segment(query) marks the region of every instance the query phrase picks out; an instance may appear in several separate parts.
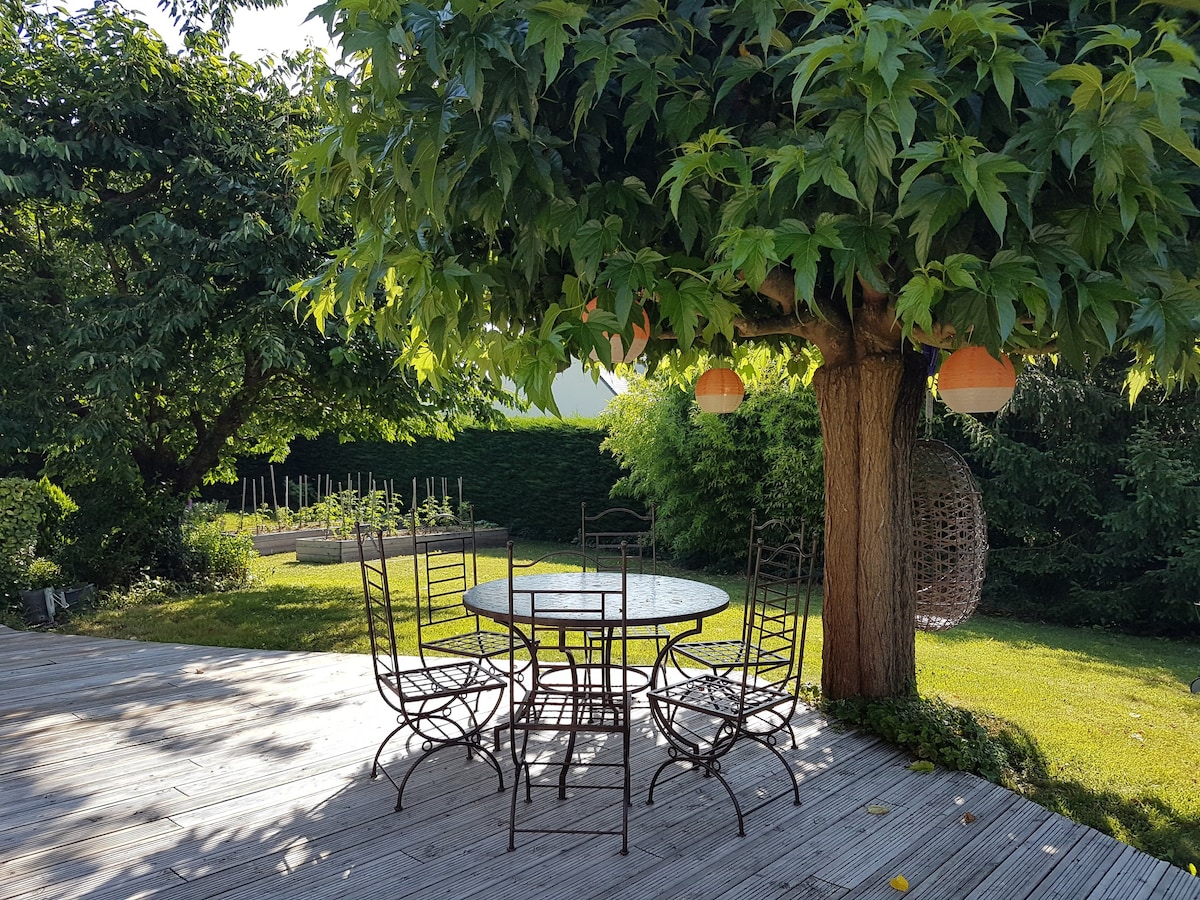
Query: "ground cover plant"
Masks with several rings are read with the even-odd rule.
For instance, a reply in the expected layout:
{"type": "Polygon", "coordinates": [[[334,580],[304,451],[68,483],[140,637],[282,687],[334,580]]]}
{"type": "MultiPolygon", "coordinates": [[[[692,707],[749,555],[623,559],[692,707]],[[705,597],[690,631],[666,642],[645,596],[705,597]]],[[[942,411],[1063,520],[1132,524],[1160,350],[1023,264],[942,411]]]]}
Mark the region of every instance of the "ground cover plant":
{"type": "MultiPolygon", "coordinates": [[[[983,746],[980,727],[987,730],[1013,770],[1004,773],[1005,783],[1043,805],[1181,866],[1200,863],[1200,702],[1186,687],[1200,672],[1200,644],[978,616],[948,633],[918,634],[917,653],[921,701],[882,700],[897,707],[856,722],[923,756],[949,761],[928,750],[931,739],[949,748],[954,729],[967,736],[959,748],[961,767],[985,773],[996,747],[983,746]],[[959,714],[963,708],[974,714],[970,722],[959,714]]],[[[239,647],[365,653],[368,646],[357,564],[318,565],[297,563],[291,554],[255,560],[256,584],[231,592],[179,596],[152,582],[121,598],[110,596],[95,610],[63,623],[62,631],[100,636],[239,647]]],[[[733,637],[740,627],[743,576],[703,574],[660,566],[660,571],[719,583],[734,599],[728,611],[706,622],[705,636],[733,637]]],[[[822,644],[820,604],[814,610],[804,662],[804,679],[819,682],[822,644]]],[[[506,576],[505,550],[481,550],[479,579],[487,580],[506,576]]],[[[412,598],[410,562],[399,558],[391,568],[398,599],[412,598]]],[[[518,554],[528,560],[562,545],[521,541],[518,554]]],[[[649,662],[651,648],[635,648],[649,662]]]]}

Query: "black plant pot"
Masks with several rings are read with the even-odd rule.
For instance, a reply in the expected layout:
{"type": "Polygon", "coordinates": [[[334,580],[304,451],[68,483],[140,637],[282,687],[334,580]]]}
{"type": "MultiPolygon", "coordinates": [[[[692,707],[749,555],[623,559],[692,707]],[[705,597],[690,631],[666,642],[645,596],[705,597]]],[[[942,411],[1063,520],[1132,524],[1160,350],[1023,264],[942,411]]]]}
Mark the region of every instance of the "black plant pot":
{"type": "Polygon", "coordinates": [[[21,598],[23,603],[25,624],[31,626],[42,626],[51,624],[53,620],[47,600],[47,589],[21,590],[21,598]]]}

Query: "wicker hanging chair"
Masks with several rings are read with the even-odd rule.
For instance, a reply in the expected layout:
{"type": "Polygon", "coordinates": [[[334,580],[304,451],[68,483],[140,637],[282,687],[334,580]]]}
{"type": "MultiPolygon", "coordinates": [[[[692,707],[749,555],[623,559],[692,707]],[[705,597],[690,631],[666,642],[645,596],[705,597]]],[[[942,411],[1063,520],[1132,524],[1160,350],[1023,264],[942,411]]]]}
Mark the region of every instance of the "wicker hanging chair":
{"type": "Polygon", "coordinates": [[[979,486],[961,455],[940,441],[918,440],[914,447],[912,462],[912,488],[914,535],[914,570],[916,589],[916,628],[925,631],[942,631],[960,624],[972,614],[980,599],[988,550],[986,525],[979,486]]]}

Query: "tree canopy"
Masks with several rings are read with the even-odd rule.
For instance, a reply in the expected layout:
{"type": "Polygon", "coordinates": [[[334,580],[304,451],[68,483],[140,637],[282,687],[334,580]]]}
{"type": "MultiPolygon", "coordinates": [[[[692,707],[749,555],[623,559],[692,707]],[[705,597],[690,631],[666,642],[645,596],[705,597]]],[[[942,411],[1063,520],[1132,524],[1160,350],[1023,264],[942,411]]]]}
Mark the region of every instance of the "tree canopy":
{"type": "Polygon", "coordinates": [[[702,346],[724,354],[741,338],[785,335],[807,340],[784,343],[802,360],[809,341],[829,360],[850,351],[845,335],[866,325],[863,309],[878,304],[877,341],[1055,351],[1080,364],[1119,347],[1136,351],[1136,379],[1195,377],[1199,303],[1193,242],[1197,57],[1187,20],[1154,17],[1158,11],[1190,17],[1176,8],[1124,3],[792,2],[698,0],[682,3],[471,2],[440,6],[327,3],[321,10],[359,67],[327,84],[326,108],[336,125],[298,158],[310,214],[321,197],[351,195],[357,224],[356,237],[306,289],[317,320],[340,311],[366,321],[430,367],[469,356],[509,373],[539,402],[549,402],[546,372],[593,351],[606,359],[603,332],[633,322],[633,306],[644,304],[654,324],[650,358],[702,346]],[[613,318],[581,315],[593,295],[613,318]]]}
{"type": "Polygon", "coordinates": [[[1195,240],[1197,64],[1193,14],[1178,5],[1080,1],[1027,3],[889,0],[618,0],[585,4],[559,0],[450,0],[442,5],[329,2],[318,8],[356,67],[327,81],[320,97],[332,125],[293,161],[306,186],[300,208],[310,217],[331,197],[350,201],[355,235],[298,294],[317,322],[344,317],[355,327],[370,325],[429,379],[468,358],[494,377],[507,373],[533,401],[552,407],[551,377],[573,357],[611,361],[606,334],[651,319],[647,362],[682,368],[710,354],[731,359],[746,374],[770,355],[817,388],[825,452],[826,529],[823,687],[833,696],[898,694],[915,679],[910,485],[911,449],[928,367],[920,347],[1054,352],[1083,367],[1114,351],[1127,352],[1133,394],[1153,377],[1172,387],[1196,379],[1200,311],[1195,240]]]}
{"type": "MultiPolygon", "coordinates": [[[[423,434],[446,434],[463,417],[489,417],[492,392],[463,366],[447,371],[442,393],[393,367],[399,354],[363,331],[344,341],[297,320],[288,309],[290,285],[316,271],[327,251],[312,225],[294,220],[297,188],[283,165],[289,153],[315,133],[314,105],[293,95],[287,70],[266,71],[220,57],[215,39],[197,38],[183,54],[173,54],[144,26],[113,7],[101,6],[71,15],[24,10],[0,29],[0,369],[0,461],[81,482],[122,472],[148,487],[186,496],[210,478],[230,478],[238,455],[283,453],[294,435],[327,432],[394,439],[423,434]]],[[[344,238],[343,215],[330,204],[319,216],[328,241],[344,238]]]]}

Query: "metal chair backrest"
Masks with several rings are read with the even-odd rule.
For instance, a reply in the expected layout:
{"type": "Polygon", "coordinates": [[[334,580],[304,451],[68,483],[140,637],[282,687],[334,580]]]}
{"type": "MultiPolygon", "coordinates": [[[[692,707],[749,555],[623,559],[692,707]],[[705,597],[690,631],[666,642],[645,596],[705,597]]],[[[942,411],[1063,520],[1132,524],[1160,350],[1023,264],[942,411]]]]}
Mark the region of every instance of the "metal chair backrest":
{"type": "Polygon", "coordinates": [[[355,530],[358,547],[372,658],[377,688],[389,705],[395,705],[396,696],[394,692],[399,682],[400,662],[395,618],[392,603],[385,556],[384,535],[382,530],[358,522],[355,530]]]}
{"type": "Polygon", "coordinates": [[[815,575],[815,545],[807,549],[800,542],[802,535],[797,540],[769,547],[760,540],[755,549],[749,604],[751,611],[747,619],[746,645],[756,651],[745,656],[748,675],[768,675],[777,686],[794,691],[798,687],[803,665],[803,657],[815,575]],[[762,660],[768,656],[785,661],[780,665],[764,665],[762,660]]]}
{"type": "Polygon", "coordinates": [[[449,623],[463,623],[461,627],[479,630],[480,624],[478,616],[466,610],[462,603],[462,594],[477,583],[476,529],[472,507],[468,506],[466,519],[447,513],[426,524],[423,533],[418,527],[417,510],[411,512],[410,531],[416,601],[418,637],[422,659],[427,641],[427,633],[443,632],[449,623]]]}
{"type": "MultiPolygon", "coordinates": [[[[758,523],[756,511],[751,510],[745,587],[742,641],[748,646],[762,646],[773,649],[776,644],[783,649],[790,644],[790,635],[785,635],[778,639],[771,638],[773,616],[771,606],[763,606],[763,598],[755,590],[755,569],[759,556],[759,547],[773,548],[793,545],[804,551],[806,539],[806,523],[802,522],[796,528],[776,517],[758,523]]],[[[815,545],[811,552],[815,554],[815,545]]]]}
{"type": "Polygon", "coordinates": [[[625,568],[640,574],[657,574],[657,568],[654,505],[650,506],[647,513],[640,513],[628,507],[609,507],[589,516],[586,501],[581,503],[581,518],[580,541],[585,567],[589,558],[593,560],[596,571],[619,571],[622,565],[621,545],[625,543],[625,568]]]}
{"type": "MultiPolygon", "coordinates": [[[[573,653],[587,649],[582,639],[588,629],[599,630],[599,620],[607,620],[611,633],[603,664],[612,668],[611,690],[620,694],[629,687],[627,623],[628,571],[628,545],[618,546],[619,567],[614,573],[588,567],[595,561],[586,557],[582,571],[563,572],[570,580],[568,585],[533,587],[517,582],[522,575],[539,574],[551,566],[562,572],[563,566],[578,566],[579,552],[574,550],[554,551],[527,562],[516,562],[512,543],[508,542],[508,591],[510,620],[538,645],[533,648],[534,664],[533,687],[544,681],[549,672],[580,671],[592,665],[574,660],[573,653]],[[548,662],[546,654],[538,655],[539,650],[558,652],[564,659],[548,662]],[[554,647],[538,635],[557,635],[554,647]]],[[[516,658],[519,651],[528,647],[514,640],[510,645],[510,664],[514,671],[525,662],[516,658]]],[[[520,698],[512,697],[518,707],[520,698]]]]}

